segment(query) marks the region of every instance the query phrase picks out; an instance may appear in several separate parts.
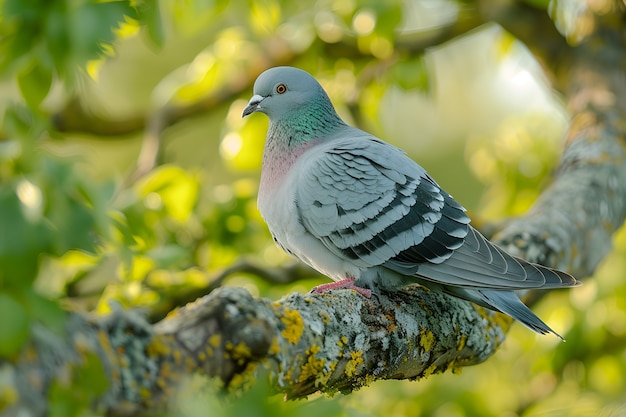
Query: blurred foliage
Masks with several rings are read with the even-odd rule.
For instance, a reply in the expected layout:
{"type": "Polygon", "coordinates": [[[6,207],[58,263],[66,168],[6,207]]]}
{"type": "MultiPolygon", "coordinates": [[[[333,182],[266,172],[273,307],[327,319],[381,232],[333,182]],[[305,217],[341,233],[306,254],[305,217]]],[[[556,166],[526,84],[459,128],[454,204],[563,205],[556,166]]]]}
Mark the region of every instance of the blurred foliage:
{"type": "MultiPolygon", "coordinates": [[[[343,117],[406,149],[464,204],[491,219],[525,212],[558,162],[559,138],[566,124],[563,108],[546,87],[537,64],[518,40],[491,25],[423,52],[428,45],[462,19],[471,2],[429,1],[319,0],[313,3],[272,0],[253,1],[155,0],[0,0],[0,67],[1,81],[0,189],[0,358],[13,361],[28,341],[34,321],[61,332],[66,308],[105,313],[112,300],[129,308],[144,307],[151,318],[161,317],[192,294],[202,293],[223,269],[243,257],[265,267],[283,264],[289,260],[272,242],[256,209],[255,197],[267,119],[257,116],[240,120],[254,77],[268,66],[288,63],[311,71],[329,92],[343,117]],[[142,144],[144,120],[161,122],[159,163],[137,180],[129,181],[142,144]],[[158,118],[175,109],[186,115],[171,126],[158,118]],[[75,131],[60,129],[59,119],[79,123],[75,131]],[[189,110],[202,109],[202,118],[189,110]]],[[[624,412],[623,394],[626,387],[626,289],[622,277],[626,267],[626,232],[615,236],[616,250],[586,286],[569,292],[552,292],[537,308],[537,312],[569,339],[566,345],[515,326],[500,353],[483,365],[416,383],[404,381],[379,383],[347,397],[284,403],[280,397],[270,397],[263,383],[230,402],[208,394],[194,401],[180,400],[185,415],[195,416],[209,408],[224,416],[326,415],[330,416],[583,416],[624,412]]],[[[78,387],[51,387],[51,415],[82,415],[93,397],[105,390],[100,366],[92,360],[74,376],[78,387]]],[[[585,35],[589,13],[606,13],[601,2],[532,0],[527,3],[549,10],[558,27],[571,43],[585,35]]],[[[241,272],[230,277],[227,284],[245,286],[256,294],[275,298],[291,291],[308,291],[313,282],[277,286],[241,272]]],[[[194,393],[208,381],[190,381],[194,393]]]]}

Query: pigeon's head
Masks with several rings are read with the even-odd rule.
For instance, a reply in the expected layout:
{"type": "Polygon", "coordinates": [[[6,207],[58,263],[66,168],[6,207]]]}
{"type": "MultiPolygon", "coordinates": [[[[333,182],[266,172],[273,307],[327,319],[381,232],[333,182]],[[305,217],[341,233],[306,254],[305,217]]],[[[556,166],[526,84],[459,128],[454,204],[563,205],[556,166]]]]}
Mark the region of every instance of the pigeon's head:
{"type": "Polygon", "coordinates": [[[307,72],[293,67],[276,67],[267,70],[260,75],[255,82],[252,97],[243,112],[242,118],[254,112],[263,112],[273,121],[277,121],[307,107],[332,107],[326,94],[318,82],[307,72]]]}

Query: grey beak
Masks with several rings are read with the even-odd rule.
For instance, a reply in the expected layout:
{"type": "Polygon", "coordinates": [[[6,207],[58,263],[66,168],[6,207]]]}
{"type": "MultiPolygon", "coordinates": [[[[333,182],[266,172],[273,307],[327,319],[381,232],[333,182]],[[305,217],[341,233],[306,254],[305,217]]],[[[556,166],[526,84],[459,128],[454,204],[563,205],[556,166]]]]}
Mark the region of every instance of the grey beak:
{"type": "Polygon", "coordinates": [[[242,118],[245,117],[258,110],[259,106],[259,105],[264,98],[265,97],[263,97],[259,95],[254,95],[250,100],[248,104],[243,111],[242,116],[242,118]]]}

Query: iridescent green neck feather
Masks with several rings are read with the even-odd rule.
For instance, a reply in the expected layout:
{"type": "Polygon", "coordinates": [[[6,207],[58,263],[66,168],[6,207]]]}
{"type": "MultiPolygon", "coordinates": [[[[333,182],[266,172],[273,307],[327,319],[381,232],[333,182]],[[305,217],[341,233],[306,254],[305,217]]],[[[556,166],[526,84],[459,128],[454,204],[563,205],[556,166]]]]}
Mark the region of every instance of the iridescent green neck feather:
{"type": "Polygon", "coordinates": [[[284,112],[278,117],[271,117],[267,136],[267,140],[272,142],[279,147],[296,147],[312,140],[326,137],[340,126],[345,126],[345,124],[337,114],[326,94],[322,94],[324,95],[315,97],[305,104],[284,112]]]}

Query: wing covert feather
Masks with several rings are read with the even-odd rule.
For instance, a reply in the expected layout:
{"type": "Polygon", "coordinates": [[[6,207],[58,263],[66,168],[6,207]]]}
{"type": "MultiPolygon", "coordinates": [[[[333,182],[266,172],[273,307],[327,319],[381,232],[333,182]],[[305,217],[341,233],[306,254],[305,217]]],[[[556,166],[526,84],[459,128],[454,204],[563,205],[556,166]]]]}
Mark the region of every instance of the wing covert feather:
{"type": "Polygon", "coordinates": [[[365,139],[361,141],[340,141],[315,159],[299,180],[301,186],[296,195],[301,222],[309,231],[334,253],[346,259],[362,262],[366,266],[382,265],[398,256],[412,262],[428,262],[439,263],[450,257],[455,249],[461,246],[468,229],[469,219],[462,208],[429,177],[423,169],[398,149],[373,139],[365,139]]]}

